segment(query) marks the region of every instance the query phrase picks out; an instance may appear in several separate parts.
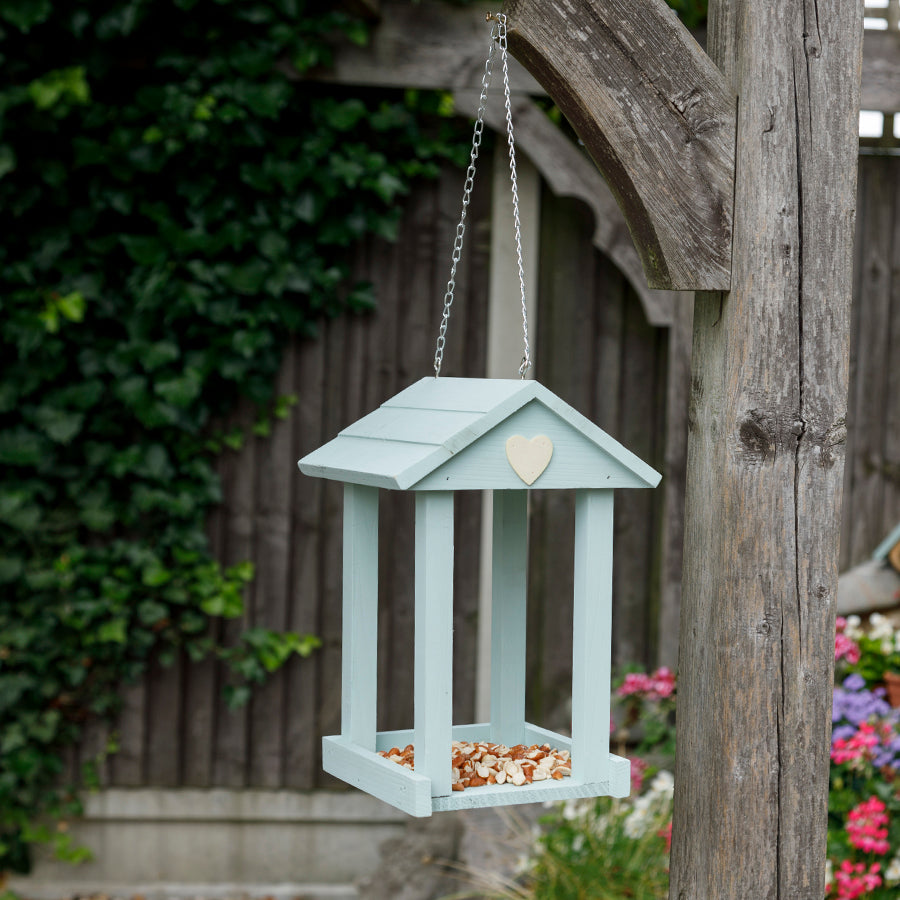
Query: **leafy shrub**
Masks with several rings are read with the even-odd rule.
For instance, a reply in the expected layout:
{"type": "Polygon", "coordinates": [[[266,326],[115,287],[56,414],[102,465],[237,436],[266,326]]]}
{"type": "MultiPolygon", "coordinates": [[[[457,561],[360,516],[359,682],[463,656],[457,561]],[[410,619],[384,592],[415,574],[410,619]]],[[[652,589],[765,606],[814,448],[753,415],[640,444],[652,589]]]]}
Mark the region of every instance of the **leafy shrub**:
{"type": "MultiPolygon", "coordinates": [[[[260,407],[263,417],[287,412],[271,393],[282,347],[292,334],[313,334],[319,317],[367,309],[374,303],[370,285],[348,283],[347,246],[367,233],[393,238],[400,213],[397,201],[416,177],[436,174],[441,159],[465,160],[467,138],[452,119],[437,115],[443,98],[423,94],[358,96],[315,88],[299,79],[304,71],[330,62],[329,36],[364,42],[365,27],[327,5],[315,12],[300,0],[94,0],[79,4],[20,0],[0,3],[0,204],[7,214],[0,259],[0,869],[27,870],[30,844],[49,835],[33,824],[39,816],[77,813],[75,794],[60,784],[60,749],[76,741],[87,718],[115,714],[119,684],[138,678],[151,653],[223,656],[247,682],[258,681],[293,653],[311,653],[315,638],[252,629],[236,647],[216,648],[206,636],[209,616],[241,616],[243,587],[253,574],[249,564],[225,570],[209,556],[204,520],[221,496],[214,457],[242,436],[216,434],[215,425],[243,394],[260,407]]],[[[231,700],[246,699],[246,685],[237,685],[231,700]]]]}

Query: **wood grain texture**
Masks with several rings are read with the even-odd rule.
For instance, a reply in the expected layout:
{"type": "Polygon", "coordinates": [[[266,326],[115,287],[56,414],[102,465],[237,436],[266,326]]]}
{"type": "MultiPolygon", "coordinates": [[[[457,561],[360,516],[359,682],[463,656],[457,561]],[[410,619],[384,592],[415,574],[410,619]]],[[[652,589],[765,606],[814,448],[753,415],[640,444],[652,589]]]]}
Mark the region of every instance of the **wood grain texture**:
{"type": "Polygon", "coordinates": [[[507,0],[503,7],[509,18],[509,51],[537,78],[567,117],[605,177],[624,214],[651,287],[674,289],[725,289],[730,285],[731,231],[733,196],[735,98],[718,71],[663,0],[652,0],[636,5],[625,0],[608,0],[602,4],[576,3],[560,4],[529,0],[507,0]]]}
{"type": "Polygon", "coordinates": [[[837,556],[845,430],[862,6],[855,0],[742,3],[717,1],[710,4],[709,51],[739,96],[732,289],[729,294],[698,294],[695,310],[679,684],[678,739],[670,896],[679,900],[823,897],[837,556]]]}

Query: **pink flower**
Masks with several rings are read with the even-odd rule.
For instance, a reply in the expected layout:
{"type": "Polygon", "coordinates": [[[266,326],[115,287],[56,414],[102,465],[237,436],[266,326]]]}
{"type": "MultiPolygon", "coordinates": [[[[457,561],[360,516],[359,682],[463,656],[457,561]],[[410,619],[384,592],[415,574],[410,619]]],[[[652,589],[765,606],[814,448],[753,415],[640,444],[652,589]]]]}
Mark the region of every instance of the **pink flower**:
{"type": "Polygon", "coordinates": [[[669,821],[665,827],[658,832],[658,836],[664,838],[666,845],[666,852],[671,853],[672,831],[672,821],[669,821]]]}
{"type": "Polygon", "coordinates": [[[881,800],[873,796],[867,800],[860,803],[849,813],[846,828],[851,845],[867,853],[886,854],[889,850],[886,806],[881,800]]]}
{"type": "Polygon", "coordinates": [[[872,758],[872,748],[878,744],[879,739],[873,724],[862,722],[856,734],[849,738],[838,738],[834,740],[831,752],[831,760],[838,764],[850,763],[862,761],[872,758]]]}
{"type": "Polygon", "coordinates": [[[674,673],[667,667],[660,667],[653,674],[639,673],[628,673],[617,690],[618,696],[623,697],[634,696],[653,701],[670,697],[675,691],[676,681],[674,673]]]}
{"type": "Polygon", "coordinates": [[[849,664],[856,664],[860,658],[860,650],[858,645],[843,633],[837,633],[835,637],[835,644],[834,655],[835,661],[845,658],[849,664]]]}
{"type": "Polygon", "coordinates": [[[661,667],[652,675],[653,686],[653,690],[662,698],[671,696],[675,689],[675,675],[666,667],[661,667]]]}
{"type": "Polygon", "coordinates": [[[853,863],[849,860],[844,860],[839,869],[835,874],[834,879],[837,890],[836,900],[853,900],[878,888],[882,883],[880,873],[880,864],[874,863],[867,869],[863,863],[853,863]]]}
{"type": "Polygon", "coordinates": [[[640,757],[633,757],[631,760],[631,787],[632,793],[636,794],[640,793],[643,783],[645,773],[648,767],[648,763],[640,757]]]}

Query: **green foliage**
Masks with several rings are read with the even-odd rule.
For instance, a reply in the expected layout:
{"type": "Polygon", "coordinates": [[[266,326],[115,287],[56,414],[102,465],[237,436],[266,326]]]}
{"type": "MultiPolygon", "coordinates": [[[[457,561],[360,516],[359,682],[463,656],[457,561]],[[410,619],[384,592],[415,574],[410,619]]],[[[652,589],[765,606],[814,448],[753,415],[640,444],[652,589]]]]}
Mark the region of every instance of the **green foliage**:
{"type": "Polygon", "coordinates": [[[691,29],[696,28],[705,27],[707,19],[708,0],[665,0],[678,14],[685,26],[691,29]]]}
{"type": "Polygon", "coordinates": [[[249,565],[223,571],[209,556],[204,527],[209,509],[221,499],[214,454],[239,447],[245,435],[213,429],[242,392],[263,410],[254,432],[267,435],[269,420],[288,415],[292,398],[271,398],[281,348],[292,333],[313,334],[318,318],[372,307],[371,286],[348,284],[347,248],[364,234],[394,237],[400,211],[397,203],[415,177],[437,174],[440,159],[465,160],[467,137],[446,115],[444,98],[421,94],[363,97],[322,89],[298,79],[298,73],[330,62],[329,38],[339,31],[358,43],[366,41],[365,27],[327,5],[318,12],[300,0],[94,0],[79,4],[41,0],[0,0],[0,199],[6,222],[0,254],[0,869],[26,870],[30,843],[48,839],[65,856],[79,855],[58,832],[33,823],[78,812],[75,796],[61,784],[60,750],[76,741],[87,718],[115,714],[120,683],[137,679],[151,654],[219,655],[239,673],[228,701],[243,702],[252,684],[296,653],[312,653],[315,638],[251,629],[235,647],[217,647],[207,638],[209,617],[243,615],[242,589],[252,574],[249,565]]]}

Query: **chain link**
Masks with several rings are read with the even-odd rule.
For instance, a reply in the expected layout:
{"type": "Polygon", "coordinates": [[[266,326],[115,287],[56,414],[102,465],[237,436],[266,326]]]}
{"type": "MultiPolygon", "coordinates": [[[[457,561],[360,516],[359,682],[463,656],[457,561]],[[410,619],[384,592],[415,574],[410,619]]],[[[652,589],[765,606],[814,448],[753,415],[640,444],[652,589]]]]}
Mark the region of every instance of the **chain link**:
{"type": "Polygon", "coordinates": [[[450,276],[444,298],[443,312],[436,347],[434,362],[435,378],[440,376],[450,312],[454,298],[456,273],[463,246],[467,213],[469,207],[483,131],[488,89],[491,81],[495,46],[500,45],[504,85],[504,95],[509,153],[514,225],[523,322],[524,356],[518,371],[523,379],[532,365],[528,331],[518,195],[518,191],[508,69],[507,36],[507,17],[503,14],[488,14],[488,19],[493,21],[489,50],[482,79],[482,84],[475,124],[469,164],[465,178],[460,221],[457,227],[451,259],[450,276]]]}
{"type": "Polygon", "coordinates": [[[524,357],[518,370],[520,377],[524,379],[527,372],[532,366],[531,354],[529,342],[521,234],[514,138],[508,68],[506,16],[499,13],[499,40],[503,70],[504,90],[509,156],[509,164],[512,195],[514,227],[523,324],[524,357]]]}
{"type": "Polygon", "coordinates": [[[488,90],[491,80],[496,38],[501,26],[497,23],[492,27],[489,50],[482,79],[482,84],[479,105],[476,118],[469,164],[466,174],[463,193],[461,217],[456,232],[452,254],[450,276],[444,298],[444,305],[434,361],[435,376],[439,377],[442,364],[451,307],[454,299],[455,277],[463,246],[467,212],[474,183],[476,167],[484,126],[484,117],[488,90]]]}

